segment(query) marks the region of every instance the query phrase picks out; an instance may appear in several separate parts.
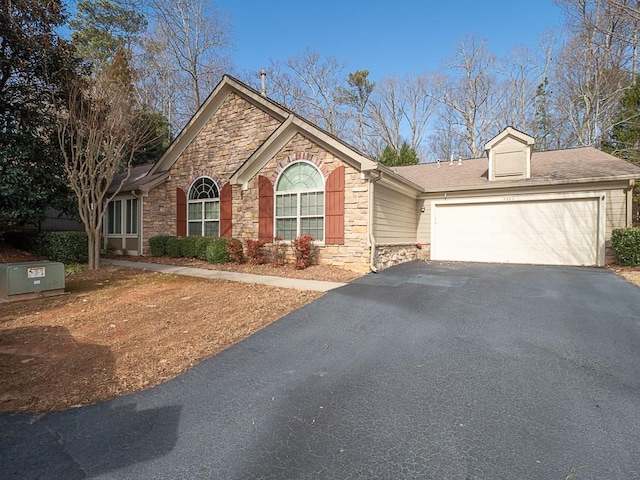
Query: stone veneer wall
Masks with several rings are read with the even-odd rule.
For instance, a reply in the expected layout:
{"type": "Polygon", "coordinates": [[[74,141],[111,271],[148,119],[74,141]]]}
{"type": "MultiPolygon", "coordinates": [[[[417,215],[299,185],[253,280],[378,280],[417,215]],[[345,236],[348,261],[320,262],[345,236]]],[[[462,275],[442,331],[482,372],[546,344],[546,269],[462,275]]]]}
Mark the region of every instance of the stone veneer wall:
{"type": "MultiPolygon", "coordinates": [[[[171,169],[169,179],[163,184],[153,189],[143,200],[144,209],[143,218],[143,253],[149,253],[148,238],[157,235],[176,235],[176,188],[181,188],[187,193],[192,181],[204,174],[214,179],[220,189],[237,169],[279,126],[280,122],[232,92],[220,108],[182,154],[171,169]]],[[[233,191],[235,209],[235,198],[239,191],[234,186],[233,191]]]]}
{"type": "Polygon", "coordinates": [[[398,244],[394,245],[380,245],[376,246],[376,268],[381,269],[388,268],[398,264],[423,258],[421,253],[422,251],[417,248],[416,244],[398,244]]]}
{"type": "MultiPolygon", "coordinates": [[[[169,179],[163,184],[153,189],[144,199],[143,230],[144,234],[143,253],[149,253],[148,238],[157,235],[176,235],[176,188],[180,188],[187,192],[193,180],[203,175],[213,178],[221,189],[230,177],[269,136],[280,125],[278,121],[235,94],[231,94],[212,118],[171,168],[169,179]]],[[[266,164],[259,174],[269,177],[274,183],[279,173],[291,163],[302,159],[318,166],[326,178],[338,166],[345,165],[345,220],[344,245],[319,245],[319,263],[338,266],[361,272],[368,272],[369,250],[367,235],[368,213],[368,181],[360,179],[360,172],[298,133],[278,154],[266,164]]],[[[233,236],[242,240],[258,239],[258,175],[248,181],[248,188],[244,191],[240,186],[232,185],[233,236]]]]}
{"type": "MultiPolygon", "coordinates": [[[[307,161],[317,166],[326,178],[338,166],[345,165],[345,207],[344,216],[345,222],[344,245],[318,245],[318,263],[337,266],[361,272],[368,272],[369,252],[367,234],[368,182],[360,178],[359,172],[298,133],[280,152],[263,167],[259,174],[270,178],[274,185],[278,176],[290,163],[301,160],[307,161]]],[[[258,176],[248,182],[247,190],[242,191],[240,187],[233,186],[233,236],[242,239],[258,239],[258,176]]]]}
{"type": "MultiPolygon", "coordinates": [[[[169,179],[163,184],[155,188],[144,198],[143,231],[144,235],[143,252],[149,253],[148,238],[157,235],[176,235],[176,188],[180,188],[187,192],[195,179],[204,175],[213,178],[220,188],[228,182],[230,177],[277,128],[280,122],[237,95],[232,93],[171,168],[169,179]]],[[[364,273],[369,270],[370,250],[368,243],[368,181],[361,179],[360,172],[300,134],[296,134],[283,149],[262,168],[259,174],[270,178],[274,185],[279,174],[292,162],[307,161],[317,166],[326,179],[335,168],[345,165],[345,216],[344,245],[318,245],[318,263],[346,268],[364,273]]],[[[240,186],[232,185],[232,235],[242,240],[258,239],[258,175],[248,182],[247,189],[243,190],[240,186]]],[[[417,258],[416,245],[383,245],[376,248],[378,269],[417,258]]]]}

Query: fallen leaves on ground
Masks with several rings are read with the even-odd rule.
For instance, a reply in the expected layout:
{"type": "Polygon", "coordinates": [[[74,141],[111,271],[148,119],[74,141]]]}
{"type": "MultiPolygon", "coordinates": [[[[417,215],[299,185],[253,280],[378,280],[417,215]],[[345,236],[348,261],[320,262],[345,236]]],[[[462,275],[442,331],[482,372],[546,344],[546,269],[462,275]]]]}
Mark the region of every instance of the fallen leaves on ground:
{"type": "Polygon", "coordinates": [[[630,282],[640,287],[640,266],[630,266],[610,265],[606,267],[613,271],[620,276],[624,278],[630,282]]]}
{"type": "Polygon", "coordinates": [[[249,284],[175,276],[112,266],[107,266],[97,270],[71,274],[66,281],[68,295],[0,304],[0,411],[25,411],[44,412],[88,404],[145,389],[172,378],[208,357],[247,337],[279,318],[319,297],[320,293],[249,284]]]}

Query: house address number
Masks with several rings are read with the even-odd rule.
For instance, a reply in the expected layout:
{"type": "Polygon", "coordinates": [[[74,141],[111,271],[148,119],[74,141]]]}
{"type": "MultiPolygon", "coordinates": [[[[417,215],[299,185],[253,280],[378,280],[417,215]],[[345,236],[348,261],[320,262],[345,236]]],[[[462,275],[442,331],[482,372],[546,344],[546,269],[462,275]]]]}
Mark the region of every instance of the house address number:
{"type": "Polygon", "coordinates": [[[509,196],[505,196],[507,197],[503,197],[503,201],[514,201],[515,199],[515,197],[509,196]]]}

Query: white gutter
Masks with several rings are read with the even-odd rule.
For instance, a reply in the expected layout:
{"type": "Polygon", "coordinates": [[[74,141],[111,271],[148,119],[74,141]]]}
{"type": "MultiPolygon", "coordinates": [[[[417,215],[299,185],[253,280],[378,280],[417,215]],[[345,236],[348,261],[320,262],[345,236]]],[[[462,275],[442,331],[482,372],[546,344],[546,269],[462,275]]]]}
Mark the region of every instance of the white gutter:
{"type": "Polygon", "coordinates": [[[378,170],[378,176],[374,179],[369,179],[369,210],[368,227],[369,241],[371,250],[370,255],[370,269],[373,273],[377,273],[377,269],[375,265],[375,256],[376,244],[375,237],[373,233],[374,219],[373,213],[374,187],[374,183],[382,178],[382,172],[378,170]]]}

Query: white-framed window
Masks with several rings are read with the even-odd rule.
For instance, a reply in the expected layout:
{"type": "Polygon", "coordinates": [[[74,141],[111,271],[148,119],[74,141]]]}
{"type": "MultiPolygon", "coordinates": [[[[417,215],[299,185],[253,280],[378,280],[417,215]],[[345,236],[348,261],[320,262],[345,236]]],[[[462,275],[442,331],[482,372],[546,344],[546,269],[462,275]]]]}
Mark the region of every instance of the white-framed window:
{"type": "Polygon", "coordinates": [[[134,198],[112,200],[107,206],[106,227],[106,234],[114,236],[124,234],[128,236],[137,235],[138,217],[138,199],[134,198]]]}
{"type": "Polygon", "coordinates": [[[127,235],[137,235],[138,217],[138,200],[134,198],[130,199],[125,199],[125,233],[127,235]]]}
{"type": "Polygon", "coordinates": [[[220,229],[219,221],[220,217],[220,199],[219,190],[215,182],[210,177],[200,177],[193,182],[189,190],[188,199],[188,235],[194,235],[212,237],[218,237],[220,229]]]}
{"type": "Polygon", "coordinates": [[[276,183],[275,202],[275,230],[276,236],[288,240],[292,240],[301,235],[309,234],[316,240],[320,242],[324,241],[324,177],[314,164],[302,161],[291,164],[281,173],[276,183]]]}
{"type": "Polygon", "coordinates": [[[113,200],[108,204],[107,213],[107,229],[106,233],[109,235],[117,235],[122,233],[122,200],[113,200]]]}

